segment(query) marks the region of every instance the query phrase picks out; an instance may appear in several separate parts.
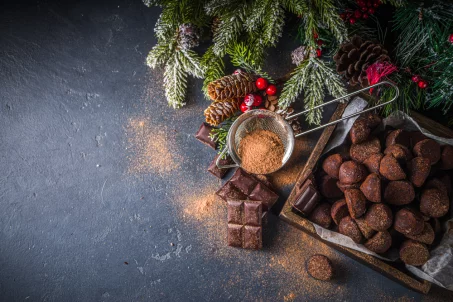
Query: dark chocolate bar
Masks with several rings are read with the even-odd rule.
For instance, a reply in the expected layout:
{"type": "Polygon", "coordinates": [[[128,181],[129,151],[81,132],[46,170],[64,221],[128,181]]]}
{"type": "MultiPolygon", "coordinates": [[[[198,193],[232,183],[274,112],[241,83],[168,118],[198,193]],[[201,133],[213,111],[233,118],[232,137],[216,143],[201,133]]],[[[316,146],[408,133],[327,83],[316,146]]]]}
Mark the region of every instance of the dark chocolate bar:
{"type": "Polygon", "coordinates": [[[263,211],[268,211],[275,203],[278,200],[279,196],[261,181],[239,168],[238,168],[232,177],[216,194],[225,200],[225,201],[233,195],[237,196],[238,195],[237,191],[241,192],[245,198],[235,198],[238,199],[249,199],[257,201],[261,201],[263,204],[263,211]]]}
{"type": "Polygon", "coordinates": [[[238,189],[230,182],[229,181],[217,191],[216,194],[224,200],[233,199],[238,199],[242,200],[247,199],[247,196],[244,194],[238,189]]]}
{"type": "Polygon", "coordinates": [[[251,249],[258,249],[262,248],[262,203],[257,201],[243,200],[227,200],[228,210],[228,225],[227,240],[229,246],[246,248],[251,249]]]}
{"type": "Polygon", "coordinates": [[[316,188],[311,178],[308,178],[304,183],[301,188],[298,195],[295,200],[294,205],[293,203],[293,208],[305,215],[309,215],[314,209],[317,205],[321,199],[321,195],[316,188]]]}
{"type": "Polygon", "coordinates": [[[204,122],[205,123],[202,123],[199,129],[195,135],[195,136],[198,140],[214,149],[216,149],[216,143],[211,139],[210,135],[211,131],[213,128],[212,126],[204,122]]]}
{"type": "MultiPolygon", "coordinates": [[[[231,168],[222,169],[218,168],[216,164],[216,162],[217,158],[221,155],[216,155],[215,157],[209,166],[207,170],[215,176],[220,179],[222,179],[228,171],[231,168]]],[[[221,159],[220,162],[221,165],[228,165],[233,163],[232,159],[231,159],[228,155],[226,159],[221,159]]]]}

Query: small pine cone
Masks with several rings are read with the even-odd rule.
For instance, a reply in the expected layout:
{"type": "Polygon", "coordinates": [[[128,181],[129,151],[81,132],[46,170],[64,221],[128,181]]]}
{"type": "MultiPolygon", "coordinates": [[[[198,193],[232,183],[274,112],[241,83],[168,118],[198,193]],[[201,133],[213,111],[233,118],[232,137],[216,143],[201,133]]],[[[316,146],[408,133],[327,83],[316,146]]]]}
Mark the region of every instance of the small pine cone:
{"type": "Polygon", "coordinates": [[[387,49],[386,51],[382,45],[368,41],[364,41],[358,36],[356,35],[351,38],[351,40],[340,45],[340,48],[333,58],[336,63],[336,69],[338,73],[343,74],[351,86],[359,84],[363,87],[369,86],[366,70],[369,66],[376,62],[389,62],[390,60],[387,49]]]}
{"type": "Polygon", "coordinates": [[[305,46],[301,46],[297,48],[291,53],[292,63],[296,65],[297,66],[299,66],[301,62],[308,58],[308,52],[305,46]]]}
{"type": "Polygon", "coordinates": [[[190,49],[195,47],[199,45],[200,35],[200,33],[197,27],[190,23],[184,23],[179,26],[178,31],[178,39],[177,37],[178,45],[183,49],[190,49]]]}
{"type": "Polygon", "coordinates": [[[215,34],[219,27],[221,22],[221,19],[218,17],[214,17],[212,21],[211,27],[211,31],[213,35],[215,34]]]}
{"type": "MultiPolygon", "coordinates": [[[[286,121],[289,123],[293,130],[296,135],[302,132],[302,129],[299,121],[297,118],[297,117],[286,121]]],[[[289,107],[285,109],[277,109],[275,112],[282,116],[285,119],[294,113],[294,109],[291,107],[289,107]]]]}
{"type": "Polygon", "coordinates": [[[206,110],[205,108],[204,114],[206,118],[206,122],[213,126],[217,126],[225,120],[235,115],[239,108],[240,104],[240,99],[228,99],[226,100],[213,102],[206,110]]]}
{"type": "Polygon", "coordinates": [[[257,76],[243,72],[239,72],[231,75],[225,76],[212,82],[208,84],[208,93],[211,99],[215,101],[222,100],[232,99],[233,98],[244,97],[248,94],[257,91],[255,83],[257,76]]]}

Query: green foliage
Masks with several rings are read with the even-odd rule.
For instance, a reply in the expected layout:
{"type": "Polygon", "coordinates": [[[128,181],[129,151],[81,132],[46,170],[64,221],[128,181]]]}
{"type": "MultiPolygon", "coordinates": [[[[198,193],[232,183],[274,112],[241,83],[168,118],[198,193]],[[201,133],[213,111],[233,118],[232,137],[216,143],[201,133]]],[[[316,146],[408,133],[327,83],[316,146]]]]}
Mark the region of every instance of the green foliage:
{"type": "Polygon", "coordinates": [[[208,84],[213,81],[225,75],[225,64],[223,58],[216,55],[213,50],[213,46],[211,46],[202,57],[201,65],[206,71],[202,89],[205,95],[206,99],[210,100],[207,89],[208,84]]]}
{"type": "Polygon", "coordinates": [[[233,123],[237,118],[237,116],[235,116],[225,120],[218,128],[214,128],[211,130],[210,137],[217,145],[220,153],[223,151],[227,144],[226,141],[229,129],[233,123]]]}
{"type": "Polygon", "coordinates": [[[273,83],[274,81],[268,74],[261,69],[261,65],[264,60],[264,54],[260,55],[256,55],[255,49],[253,47],[251,48],[245,42],[241,42],[233,45],[228,48],[228,53],[231,59],[231,63],[235,66],[243,68],[246,72],[258,74],[260,76],[268,79],[269,82],[273,83]]]}

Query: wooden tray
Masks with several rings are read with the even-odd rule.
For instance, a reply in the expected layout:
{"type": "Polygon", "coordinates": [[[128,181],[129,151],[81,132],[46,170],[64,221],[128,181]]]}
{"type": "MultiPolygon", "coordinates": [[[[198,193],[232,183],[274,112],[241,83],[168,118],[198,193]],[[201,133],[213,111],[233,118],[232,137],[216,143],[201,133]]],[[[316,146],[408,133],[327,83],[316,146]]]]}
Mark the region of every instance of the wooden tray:
{"type": "MultiPolygon", "coordinates": [[[[307,219],[293,211],[291,204],[296,197],[297,191],[314,169],[318,160],[321,155],[333,132],[335,125],[325,128],[303,169],[298,176],[296,183],[279,216],[285,221],[327,244],[337,250],[353,258],[393,280],[415,291],[420,292],[425,294],[429,292],[431,285],[428,281],[419,279],[407,271],[395,267],[395,264],[381,260],[372,256],[349,248],[325,241],[318,236],[312,223],[307,219]]],[[[411,115],[421,126],[435,135],[445,137],[449,137],[453,138],[453,130],[441,125],[434,121],[412,111],[411,115]]],[[[341,117],[348,103],[342,104],[340,102],[331,118],[331,122],[341,117]]]]}

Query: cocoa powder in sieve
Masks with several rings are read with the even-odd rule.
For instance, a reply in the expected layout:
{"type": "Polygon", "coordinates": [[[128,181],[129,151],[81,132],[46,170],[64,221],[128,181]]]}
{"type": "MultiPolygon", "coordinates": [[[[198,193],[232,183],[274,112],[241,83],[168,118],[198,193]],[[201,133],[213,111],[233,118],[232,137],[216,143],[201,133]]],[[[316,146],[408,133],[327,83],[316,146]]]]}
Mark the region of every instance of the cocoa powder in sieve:
{"type": "Polygon", "coordinates": [[[238,153],[241,158],[243,168],[248,171],[255,174],[266,174],[274,171],[281,167],[285,150],[281,139],[274,133],[269,130],[256,130],[248,134],[240,141],[238,153]]]}

